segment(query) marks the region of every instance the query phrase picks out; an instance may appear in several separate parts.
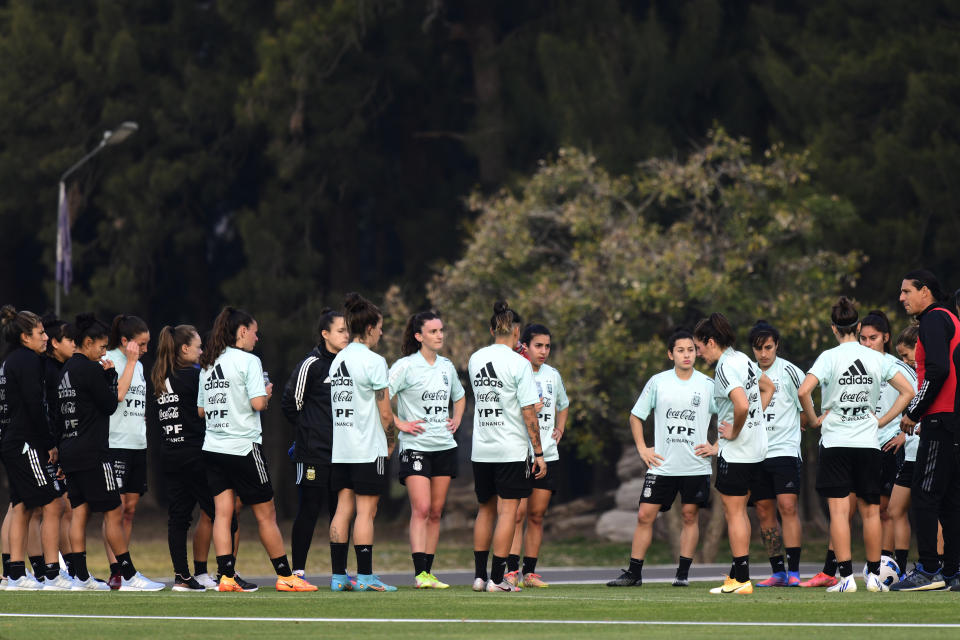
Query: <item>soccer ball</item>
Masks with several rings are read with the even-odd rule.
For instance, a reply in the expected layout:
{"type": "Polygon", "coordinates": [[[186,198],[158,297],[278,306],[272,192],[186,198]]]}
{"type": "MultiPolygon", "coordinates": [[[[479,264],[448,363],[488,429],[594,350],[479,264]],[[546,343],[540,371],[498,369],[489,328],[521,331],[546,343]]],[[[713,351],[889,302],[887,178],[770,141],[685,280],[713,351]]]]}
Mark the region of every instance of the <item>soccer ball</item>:
{"type": "MultiPolygon", "coordinates": [[[[879,577],[881,582],[888,587],[899,581],[900,574],[900,570],[895,560],[889,556],[883,555],[880,560],[880,566],[879,577]]],[[[867,575],[867,565],[865,563],[862,574],[867,575]]]]}

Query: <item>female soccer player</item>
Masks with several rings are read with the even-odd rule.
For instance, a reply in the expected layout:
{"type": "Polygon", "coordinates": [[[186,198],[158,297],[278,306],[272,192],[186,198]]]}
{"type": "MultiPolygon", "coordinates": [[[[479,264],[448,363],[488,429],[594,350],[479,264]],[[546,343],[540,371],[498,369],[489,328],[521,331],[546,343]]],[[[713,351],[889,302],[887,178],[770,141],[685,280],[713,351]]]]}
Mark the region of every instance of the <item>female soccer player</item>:
{"type": "Polygon", "coordinates": [[[266,462],[261,450],[262,436],[260,412],[266,409],[272,392],[272,384],[265,384],[261,360],[251,353],[258,340],[258,323],[248,312],[227,306],[215,319],[209,349],[202,353],[200,360],[203,370],[200,375],[197,405],[205,419],[206,427],[202,448],[208,483],[215,505],[213,536],[220,576],[218,590],[240,592],[247,590],[235,580],[235,561],[232,525],[237,497],[252,510],[257,521],[261,541],[277,574],[276,591],[316,591],[315,586],[292,574],[276,519],[272,487],[266,462]]]}
{"type": "Polygon", "coordinates": [[[707,364],[715,364],[714,387],[714,398],[718,411],[718,457],[716,486],[723,504],[733,560],[730,574],[722,586],[711,589],[711,593],[724,594],[728,593],[749,594],[754,590],[749,577],[749,553],[750,523],[747,513],[748,495],[767,451],[767,437],[763,419],[763,414],[774,391],[773,383],[746,355],[734,349],[735,335],[726,317],[720,313],[712,313],[709,318],[700,321],[693,332],[697,352],[707,364]]]}
{"type": "Polygon", "coordinates": [[[547,327],[540,324],[529,324],[523,331],[520,342],[532,366],[540,400],[537,404],[541,442],[548,471],[546,477],[534,481],[530,497],[521,501],[518,509],[516,529],[508,562],[506,580],[515,585],[543,588],[549,586],[535,571],[543,535],[543,519],[551,497],[557,488],[557,478],[559,474],[559,459],[558,444],[565,430],[568,413],[569,403],[561,376],[556,369],[544,363],[551,351],[551,335],[547,327]],[[524,553],[522,571],[519,563],[522,543],[524,553]],[[524,535],[524,521],[526,521],[526,532],[524,535]]]}
{"type": "MultiPolygon", "coordinates": [[[[919,440],[919,436],[915,434],[904,434],[906,438],[903,448],[904,460],[897,474],[889,499],[887,510],[890,517],[894,522],[904,522],[905,526],[895,527],[894,547],[895,559],[901,576],[906,572],[911,533],[908,514],[911,501],[911,488],[919,440]]],[[[918,336],[918,325],[909,325],[897,338],[896,350],[902,361],[909,366],[913,374],[905,377],[916,386],[915,353],[918,336]]]]}
{"type": "Polygon", "coordinates": [[[863,527],[867,564],[864,575],[867,590],[873,592],[889,590],[880,580],[881,533],[879,506],[881,489],[879,469],[881,458],[876,432],[902,413],[913,396],[912,388],[898,366],[876,351],[863,346],[856,340],[860,325],[855,307],[847,297],[841,297],[831,311],[832,330],[840,345],[822,353],[808,372],[798,392],[809,426],[822,429],[821,449],[816,486],[819,494],[827,499],[830,513],[830,535],[841,577],[838,583],[828,588],[829,592],[854,592],[857,588],[853,575],[850,542],[850,493],[856,494],[863,527]],[[898,398],[887,412],[878,418],[874,413],[880,399],[880,381],[888,381],[898,391],[898,398]],[[814,410],[812,393],[818,384],[823,387],[820,417],[814,410]]]}
{"type": "Polygon", "coordinates": [[[547,473],[535,406],[539,401],[530,362],[514,351],[519,339],[521,318],[502,301],[496,303],[490,321],[490,330],[495,343],[476,351],[468,360],[469,375],[474,389],[475,407],[472,456],[475,490],[479,504],[474,530],[475,577],[473,591],[512,592],[520,589],[504,579],[507,559],[514,534],[517,510],[521,499],[529,497],[532,489],[531,469],[527,462],[529,446],[533,445],[533,468],[535,480],[542,479],[547,473]],[[492,541],[494,551],[490,580],[485,569],[492,541]]]}
{"type": "Polygon", "coordinates": [[[699,537],[699,508],[709,506],[711,465],[710,460],[718,451],[718,443],[708,443],[708,431],[712,415],[717,414],[714,396],[714,383],[710,378],[695,370],[696,350],[692,333],[680,330],[669,337],[667,354],[675,368],[650,377],[631,412],[630,425],[638,452],[647,466],[628,568],[617,578],[607,583],[610,587],[642,585],[642,568],[646,552],[652,539],[653,525],[658,513],[670,510],[678,493],[681,498],[683,525],[680,540],[680,558],[673,586],[684,587],[689,585],[688,573],[699,537]],[[644,423],[651,411],[655,411],[654,430],[654,447],[647,447],[643,433],[644,423]]]}
{"type": "Polygon", "coordinates": [[[60,575],[58,562],[59,532],[61,509],[59,485],[52,467],[58,461],[58,452],[47,420],[43,355],[46,351],[48,338],[39,317],[28,311],[18,311],[8,305],[0,309],[0,321],[6,348],[1,375],[6,418],[0,451],[8,477],[13,508],[9,527],[10,553],[7,590],[70,590],[73,585],[71,580],[60,575]],[[43,511],[41,538],[44,564],[43,571],[38,573],[39,565],[34,568],[36,577],[44,579],[42,584],[26,574],[24,552],[30,518],[38,509],[43,511]]]}
{"type": "Polygon", "coordinates": [[[202,353],[200,336],[192,325],[164,326],[159,335],[156,360],[151,372],[152,396],[148,401],[148,410],[159,426],[162,442],[162,460],[168,503],[168,546],[175,574],[174,591],[203,592],[207,587],[190,573],[187,561],[186,539],[194,507],[198,504],[202,511],[193,542],[196,559],[198,549],[204,561],[209,548],[215,508],[207,482],[202,450],[205,434],[205,420],[200,417],[197,405],[200,371],[198,364],[202,353]]]}
{"type": "Polygon", "coordinates": [[[91,512],[103,512],[105,541],[116,554],[121,578],[120,591],[159,591],[164,585],[148,579],[136,571],[127,546],[123,525],[123,510],[115,473],[110,465],[109,434],[110,417],[118,408],[117,377],[113,363],[105,358],[108,329],[91,314],[77,316],[75,324],[77,351],[64,365],[58,391],[58,398],[63,424],[60,452],[61,467],[66,475],[69,497],[73,511],[71,527],[72,556],[68,561],[74,568],[78,583],[73,590],[109,591],[110,587],[92,577],[87,570],[85,547],[87,521],[91,512]]]}
{"type": "MultiPolygon", "coordinates": [[[[905,455],[906,434],[900,430],[899,416],[883,428],[878,430],[878,443],[881,449],[881,481],[880,512],[882,535],[881,561],[894,560],[894,550],[903,550],[904,558],[910,545],[911,529],[906,512],[898,512],[895,519],[889,512],[889,503],[898,473],[904,463],[905,455]]],[[[874,310],[869,312],[861,321],[859,340],[862,345],[884,354],[885,359],[895,364],[910,384],[915,394],[917,387],[916,373],[913,368],[888,352],[890,347],[891,329],[886,316],[882,311],[874,310]]],[[[882,417],[898,398],[897,391],[885,381],[881,383],[880,397],[875,414],[882,417]]],[[[898,562],[898,569],[902,570],[898,562]]]]}
{"type": "Polygon", "coordinates": [[[772,382],[775,390],[763,415],[768,443],[766,456],[761,464],[751,491],[750,502],[755,506],[762,539],[767,549],[772,571],[772,577],[757,583],[757,587],[791,587],[800,585],[799,568],[801,548],[801,526],[796,507],[801,485],[801,422],[802,410],[796,393],[804,374],[800,369],[779,355],[780,335],[777,329],[762,319],[751,329],[749,339],[757,365],[772,382]],[[786,549],[787,567],[784,561],[784,545],[786,549]],[[777,520],[778,511],[783,525],[777,520]]]}
{"type": "Polygon", "coordinates": [[[438,542],[440,520],[451,480],[457,476],[457,444],[454,437],[462,419],[466,403],[465,393],[452,362],[439,354],[444,342],[444,327],[439,315],[430,311],[415,314],[409,318],[403,334],[401,349],[403,357],[392,366],[389,373],[389,390],[391,397],[397,397],[398,413],[393,420],[400,431],[400,482],[407,487],[411,508],[409,530],[416,588],[444,589],[449,586],[432,575],[432,565],[438,542]],[[452,418],[448,407],[452,400],[454,408],[452,418]]]}
{"type": "Polygon", "coordinates": [[[330,540],[332,565],[331,590],[344,591],[354,588],[346,573],[347,547],[351,522],[357,563],[356,589],[363,591],[396,591],[396,587],[384,583],[371,571],[374,536],[374,521],[380,496],[387,488],[386,463],[396,443],[393,416],[388,392],[389,378],[385,359],[372,351],[382,336],[382,315],[377,307],[356,293],[348,293],[345,303],[346,319],[353,341],[337,354],[330,368],[331,399],[334,433],[331,459],[333,464],[333,487],[338,493],[337,509],[330,526],[330,540]]]}
{"type": "MultiPolygon", "coordinates": [[[[110,418],[110,435],[111,465],[117,477],[117,483],[123,506],[123,523],[126,545],[130,542],[134,517],[139,499],[147,491],[146,420],[146,381],[143,366],[139,359],[146,353],[150,335],[146,323],[136,316],[119,315],[114,318],[107,347],[107,358],[113,362],[118,375],[118,409],[110,418]]],[[[109,583],[112,589],[118,588],[120,582],[119,565],[113,552],[105,542],[111,573],[109,583]]]]}
{"type": "Polygon", "coordinates": [[[321,507],[326,502],[330,521],[336,512],[337,496],[332,487],[331,476],[332,471],[331,454],[333,438],[333,424],[331,412],[331,388],[330,367],[336,355],[349,344],[350,336],[343,313],[325,308],[320,314],[318,344],[295,369],[284,390],[281,405],[284,415],[295,427],[295,443],[293,449],[299,502],[298,511],[292,527],[292,556],[294,573],[302,577],[321,507]]]}

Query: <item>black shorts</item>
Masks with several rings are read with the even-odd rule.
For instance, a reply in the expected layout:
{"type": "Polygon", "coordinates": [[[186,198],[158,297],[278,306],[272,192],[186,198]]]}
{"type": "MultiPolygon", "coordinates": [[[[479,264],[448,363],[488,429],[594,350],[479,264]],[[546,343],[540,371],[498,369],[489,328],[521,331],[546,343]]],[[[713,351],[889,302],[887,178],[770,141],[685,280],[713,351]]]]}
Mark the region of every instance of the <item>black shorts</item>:
{"type": "Polygon", "coordinates": [[[498,463],[492,462],[473,462],[475,491],[479,503],[484,504],[495,496],[505,499],[520,499],[529,497],[532,490],[533,479],[528,461],[524,461],[498,463]]]}
{"type": "Polygon", "coordinates": [[[881,453],[879,449],[867,448],[837,447],[827,448],[821,446],[816,484],[817,491],[823,498],[844,498],[853,493],[869,504],[879,504],[881,488],[880,475],[881,453]]]}
{"type": "Polygon", "coordinates": [[[163,456],[163,467],[168,504],[168,510],[171,517],[186,517],[188,522],[196,505],[213,520],[215,513],[213,498],[208,484],[206,469],[201,452],[197,451],[192,455],[163,456]]]}
{"type": "Polygon", "coordinates": [[[898,473],[894,485],[911,489],[914,472],[915,462],[905,460],[898,473]]]}
{"type": "Polygon", "coordinates": [[[411,475],[424,476],[430,478],[440,476],[448,476],[456,479],[458,470],[458,449],[454,447],[446,450],[436,451],[403,450],[399,457],[400,463],[399,480],[404,485],[406,477],[411,475]]]}
{"type": "Polygon", "coordinates": [[[274,496],[266,462],[260,444],[253,443],[251,452],[243,456],[207,451],[203,451],[203,460],[206,467],[207,479],[211,495],[215,497],[226,490],[233,490],[244,505],[258,504],[270,501],[274,496]]]}
{"type": "Polygon", "coordinates": [[[111,448],[109,452],[110,460],[116,479],[119,493],[135,493],[141,495],[147,493],[147,460],[146,449],[127,449],[111,448]]]}
{"type": "Polygon", "coordinates": [[[385,493],[388,485],[386,470],[387,457],[378,457],[375,461],[363,463],[332,463],[332,489],[337,493],[344,489],[351,489],[356,495],[371,496],[380,496],[385,493]]]}
{"type": "Polygon", "coordinates": [[[557,488],[557,484],[560,467],[560,460],[554,461],[547,461],[547,474],[542,478],[538,479],[533,476],[533,465],[531,464],[532,489],[537,489],[546,490],[552,492],[556,492],[557,488]]]}
{"type": "Polygon", "coordinates": [[[323,488],[331,488],[333,483],[332,468],[332,464],[328,463],[317,463],[295,462],[295,485],[300,486],[323,488]]]}
{"type": "Polygon", "coordinates": [[[106,462],[97,467],[67,473],[68,485],[68,494],[71,506],[75,509],[83,504],[87,504],[91,512],[106,512],[114,510],[121,505],[121,501],[114,473],[110,464],[106,462]]]}
{"type": "Polygon", "coordinates": [[[680,494],[682,504],[695,504],[703,508],[710,508],[710,475],[688,476],[667,476],[654,474],[647,472],[644,481],[644,485],[639,502],[641,505],[645,503],[660,505],[660,512],[669,511],[678,493],[680,494]]]}
{"type": "Polygon", "coordinates": [[[745,496],[749,494],[762,463],[741,463],[727,462],[720,454],[717,461],[717,477],[714,485],[720,494],[730,496],[745,496]]]}
{"type": "Polygon", "coordinates": [[[881,474],[881,495],[889,497],[896,480],[899,470],[903,463],[905,455],[903,446],[896,453],[889,451],[881,451],[881,462],[880,466],[881,474]]]}
{"type": "Polygon", "coordinates": [[[53,467],[46,462],[49,457],[47,451],[39,452],[33,448],[28,446],[24,452],[18,451],[4,452],[2,456],[10,486],[10,502],[15,505],[22,503],[29,509],[45,506],[62,495],[60,482],[56,479],[53,467]]]}
{"type": "Polygon", "coordinates": [[[801,461],[799,457],[793,456],[778,456],[769,458],[761,462],[751,489],[750,505],[759,500],[775,499],[780,494],[799,494],[801,485],[801,461]]]}

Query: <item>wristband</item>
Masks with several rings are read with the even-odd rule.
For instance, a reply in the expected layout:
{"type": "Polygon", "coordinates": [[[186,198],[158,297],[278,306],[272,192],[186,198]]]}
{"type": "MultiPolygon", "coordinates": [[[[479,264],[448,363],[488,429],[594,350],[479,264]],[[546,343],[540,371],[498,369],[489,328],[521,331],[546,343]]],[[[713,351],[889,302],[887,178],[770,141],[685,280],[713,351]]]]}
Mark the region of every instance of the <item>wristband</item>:
{"type": "Polygon", "coordinates": [[[539,457],[542,458],[544,454],[542,452],[538,453],[534,452],[535,457],[539,457]]]}

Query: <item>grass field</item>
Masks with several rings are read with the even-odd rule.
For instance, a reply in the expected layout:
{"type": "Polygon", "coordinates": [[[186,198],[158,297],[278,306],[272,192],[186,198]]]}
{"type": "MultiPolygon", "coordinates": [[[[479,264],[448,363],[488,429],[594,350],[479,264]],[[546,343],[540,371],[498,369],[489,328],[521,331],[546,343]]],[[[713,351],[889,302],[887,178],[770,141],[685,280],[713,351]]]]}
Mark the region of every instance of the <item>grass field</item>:
{"type": "Polygon", "coordinates": [[[600,586],[558,586],[515,594],[472,593],[466,586],[431,592],[403,588],[395,593],[334,593],[324,590],[310,594],[282,594],[266,588],[251,594],[116,593],[0,593],[0,610],[4,614],[32,614],[31,618],[0,616],[0,638],[54,637],[75,639],[96,637],[165,638],[275,637],[291,633],[304,637],[388,636],[391,640],[406,638],[471,638],[499,636],[566,638],[599,638],[636,636],[733,638],[742,636],[790,638],[853,637],[922,633],[924,638],[956,638],[960,632],[960,595],[943,592],[907,594],[883,593],[829,594],[822,590],[801,589],[758,591],[751,596],[716,596],[706,590],[718,583],[695,583],[687,590],[663,584],[616,590],[600,586]],[[912,625],[922,619],[924,623],[957,624],[953,627],[928,627],[921,631],[888,627],[893,624],[912,625]],[[94,616],[89,618],[54,617],[73,615],[94,616]]]}

